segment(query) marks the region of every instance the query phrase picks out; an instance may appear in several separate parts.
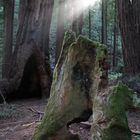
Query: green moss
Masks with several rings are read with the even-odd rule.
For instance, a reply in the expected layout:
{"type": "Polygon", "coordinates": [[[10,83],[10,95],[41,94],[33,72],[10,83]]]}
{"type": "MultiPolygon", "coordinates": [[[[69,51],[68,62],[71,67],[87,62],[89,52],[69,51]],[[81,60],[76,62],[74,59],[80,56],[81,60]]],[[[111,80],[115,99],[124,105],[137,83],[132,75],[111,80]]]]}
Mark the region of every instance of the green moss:
{"type": "Polygon", "coordinates": [[[56,133],[60,131],[58,130],[61,130],[64,126],[65,120],[66,122],[65,115],[67,114],[66,112],[68,111],[63,111],[63,114],[60,110],[59,112],[59,106],[56,106],[56,105],[52,100],[53,97],[52,96],[50,101],[49,99],[49,102],[47,106],[47,109],[42,121],[41,125],[39,125],[38,129],[36,131],[34,136],[34,140],[48,140],[48,138],[50,138],[58,134],[56,133]]]}
{"type": "MultiPolygon", "coordinates": [[[[84,106],[83,103],[85,100],[84,96],[80,96],[82,95],[78,93],[81,93],[80,88],[78,83],[75,83],[72,91],[68,93],[69,99],[67,105],[61,110],[57,100],[57,95],[56,91],[53,91],[50,98],[48,103],[46,112],[41,124],[37,130],[34,136],[34,140],[45,140],[54,136],[57,135],[58,132],[65,127],[67,123],[70,118],[74,118],[70,116],[80,116],[77,114],[82,114],[80,113],[84,110],[84,106]]],[[[61,96],[60,94],[59,96],[61,96]]]]}
{"type": "Polygon", "coordinates": [[[68,49],[69,49],[72,43],[76,41],[76,37],[75,33],[69,30],[65,32],[64,38],[62,46],[61,53],[59,57],[58,61],[54,70],[53,76],[53,80],[57,80],[59,73],[59,71],[62,65],[63,61],[64,61],[67,54],[68,53],[68,49]]]}
{"type": "Polygon", "coordinates": [[[88,46],[92,47],[92,46],[96,47],[96,43],[90,39],[84,36],[80,35],[79,35],[77,39],[77,42],[81,44],[83,44],[81,45],[87,47],[88,46]]]}
{"type": "Polygon", "coordinates": [[[107,47],[105,45],[97,43],[96,45],[97,47],[96,53],[97,52],[96,60],[98,61],[102,61],[103,59],[107,58],[107,47]]]}
{"type": "Polygon", "coordinates": [[[103,139],[101,140],[131,140],[131,132],[127,127],[127,129],[118,125],[111,125],[108,129],[104,131],[103,139]]]}
{"type": "Polygon", "coordinates": [[[125,85],[122,83],[120,81],[116,87],[115,86],[112,93],[108,100],[106,115],[109,120],[110,118],[110,122],[107,128],[104,130],[103,135],[103,140],[131,140],[131,133],[129,129],[127,119],[126,112],[131,105],[132,107],[133,101],[133,94],[131,90],[125,85]]]}
{"type": "Polygon", "coordinates": [[[113,114],[115,117],[117,112],[118,115],[119,114],[128,110],[128,107],[131,107],[133,103],[133,91],[129,89],[126,85],[121,82],[120,81],[116,87],[114,87],[113,92],[109,98],[108,105],[108,114],[111,118],[113,114]]]}
{"type": "Polygon", "coordinates": [[[78,44],[82,44],[82,46],[93,48],[92,47],[95,49],[96,49],[96,60],[99,61],[105,59],[103,58],[107,58],[107,46],[98,42],[93,41],[88,38],[81,35],[77,38],[77,40],[78,44]]]}

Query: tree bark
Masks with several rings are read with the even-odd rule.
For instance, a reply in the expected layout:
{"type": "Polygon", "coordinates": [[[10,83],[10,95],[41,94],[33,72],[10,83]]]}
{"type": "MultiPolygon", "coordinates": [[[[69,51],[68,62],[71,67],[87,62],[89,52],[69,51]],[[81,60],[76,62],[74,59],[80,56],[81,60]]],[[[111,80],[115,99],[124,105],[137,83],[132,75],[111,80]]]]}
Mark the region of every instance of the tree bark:
{"type": "Polygon", "coordinates": [[[117,16],[116,11],[117,13],[116,9],[117,11],[116,6],[116,1],[115,4],[115,8],[114,21],[114,34],[113,47],[113,52],[112,65],[114,69],[116,66],[116,62],[117,64],[116,60],[116,56],[117,42],[117,33],[118,35],[117,31],[118,27],[117,29],[118,25],[117,27],[118,23],[117,25],[118,21],[117,23],[117,16]]]}
{"type": "Polygon", "coordinates": [[[20,10],[19,23],[19,30],[18,28],[16,47],[14,51],[9,75],[9,79],[10,85],[12,89],[13,94],[9,94],[12,96],[25,97],[30,97],[41,96],[49,97],[49,93],[51,82],[51,72],[48,60],[48,53],[46,53],[46,49],[48,49],[48,44],[47,40],[49,33],[49,29],[51,21],[52,13],[53,6],[54,2],[53,0],[45,0],[47,1],[41,0],[25,0],[24,2],[21,0],[20,7],[23,10],[20,10]]]}
{"type": "Polygon", "coordinates": [[[89,8],[89,39],[91,39],[91,10],[89,8]]]}
{"type": "Polygon", "coordinates": [[[64,16],[65,8],[65,0],[59,0],[59,5],[58,14],[57,29],[57,33],[56,37],[57,35],[56,42],[56,52],[55,57],[56,55],[55,60],[56,64],[57,62],[61,52],[62,46],[64,35],[64,20],[65,16],[64,18],[65,14],[64,16]]]}
{"type": "Polygon", "coordinates": [[[107,0],[102,0],[102,42],[103,44],[107,44],[107,0]]]}
{"type": "Polygon", "coordinates": [[[122,39],[122,43],[124,58],[125,70],[125,74],[130,75],[131,75],[135,74],[140,73],[140,46],[139,48],[140,42],[140,19],[140,11],[139,13],[140,7],[139,9],[140,2],[139,0],[135,0],[131,2],[130,0],[116,0],[117,5],[117,9],[118,13],[119,23],[122,39]]]}
{"type": "Polygon", "coordinates": [[[14,11],[14,0],[10,0],[6,1],[6,0],[4,2],[4,24],[5,32],[4,30],[5,35],[4,42],[4,54],[3,58],[2,73],[2,78],[7,78],[8,76],[10,65],[10,63],[9,63],[11,59],[12,53],[13,37],[13,27],[14,11]]]}
{"type": "Polygon", "coordinates": [[[100,139],[101,140],[131,140],[131,132],[129,128],[126,113],[127,110],[132,107],[133,97],[133,92],[127,86],[122,83],[119,83],[118,85],[112,88],[108,89],[107,89],[103,92],[104,91],[99,92],[95,92],[95,95],[93,99],[93,123],[91,133],[92,131],[92,140],[100,139]]]}
{"type": "MultiPolygon", "coordinates": [[[[72,135],[67,129],[67,127],[74,122],[87,121],[92,113],[92,96],[94,96],[93,89],[96,88],[96,81],[94,81],[95,77],[96,77],[95,73],[99,70],[101,72],[99,67],[103,65],[106,57],[106,48],[103,47],[103,45],[99,45],[81,36],[78,37],[78,39],[75,39],[74,35],[68,32],[67,31],[64,41],[63,51],[62,52],[61,57],[58,62],[54,72],[53,82],[51,90],[51,95],[48,103],[46,112],[44,116],[41,124],[36,131],[34,137],[35,140],[45,139],[54,140],[54,139],[61,140],[79,140],[79,137],[76,135],[72,135]]],[[[104,73],[96,76],[99,78],[104,79],[104,86],[107,85],[107,77],[105,77],[106,70],[102,67],[104,73]]],[[[99,87],[102,88],[102,83],[99,87]]]]}

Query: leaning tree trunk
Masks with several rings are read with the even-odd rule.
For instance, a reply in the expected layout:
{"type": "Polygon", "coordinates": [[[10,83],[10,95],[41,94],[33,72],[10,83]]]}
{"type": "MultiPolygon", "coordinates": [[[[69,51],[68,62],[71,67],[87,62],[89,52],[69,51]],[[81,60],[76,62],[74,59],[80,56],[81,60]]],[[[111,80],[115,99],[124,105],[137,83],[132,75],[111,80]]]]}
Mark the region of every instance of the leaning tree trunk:
{"type": "MultiPolygon", "coordinates": [[[[34,96],[49,96],[49,93],[51,81],[51,74],[49,64],[47,58],[49,57],[45,55],[45,54],[48,42],[45,41],[47,40],[49,33],[49,29],[51,21],[52,12],[54,0],[25,0],[23,4],[22,0],[21,1],[21,6],[22,10],[20,10],[19,23],[19,27],[17,37],[16,47],[14,52],[9,75],[10,86],[10,90],[12,90],[8,92],[14,92],[19,94],[15,96],[21,96],[19,97],[25,96],[29,97],[34,96]]],[[[15,94],[10,94],[11,96],[15,94]]]]}
{"type": "MultiPolygon", "coordinates": [[[[50,98],[48,102],[47,109],[42,121],[41,125],[39,127],[36,131],[34,137],[35,140],[48,140],[46,139],[52,140],[56,139],[57,140],[77,140],[79,139],[78,135],[73,135],[66,129],[69,125],[75,122],[84,121],[88,120],[92,112],[92,97],[91,99],[93,86],[96,85],[96,81],[94,81],[95,77],[95,73],[99,65],[101,66],[105,64],[106,52],[106,48],[102,45],[93,42],[84,37],[80,36],[76,40],[74,35],[68,32],[67,31],[63,44],[63,49],[61,53],[61,56],[56,66],[53,77],[53,81],[50,98]]],[[[100,88],[107,85],[107,72],[104,68],[104,73],[97,78],[102,78],[102,84],[100,84],[100,88]]]]}

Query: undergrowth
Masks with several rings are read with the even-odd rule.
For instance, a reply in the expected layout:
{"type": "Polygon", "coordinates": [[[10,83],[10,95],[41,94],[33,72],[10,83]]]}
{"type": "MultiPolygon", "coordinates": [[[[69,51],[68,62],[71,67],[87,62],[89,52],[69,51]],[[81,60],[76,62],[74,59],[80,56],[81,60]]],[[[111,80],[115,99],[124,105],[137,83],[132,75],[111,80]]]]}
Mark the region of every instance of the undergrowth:
{"type": "Polygon", "coordinates": [[[109,80],[112,81],[119,79],[122,75],[122,73],[115,72],[111,71],[109,71],[109,80]]]}
{"type": "Polygon", "coordinates": [[[134,140],[140,140],[140,136],[134,136],[134,140]]]}
{"type": "Polygon", "coordinates": [[[133,103],[134,107],[140,108],[140,98],[138,98],[137,94],[134,94],[133,97],[133,103]]]}
{"type": "Polygon", "coordinates": [[[16,105],[4,104],[0,104],[0,119],[2,119],[13,118],[14,116],[14,118],[19,116],[19,113],[17,109],[16,105]]]}

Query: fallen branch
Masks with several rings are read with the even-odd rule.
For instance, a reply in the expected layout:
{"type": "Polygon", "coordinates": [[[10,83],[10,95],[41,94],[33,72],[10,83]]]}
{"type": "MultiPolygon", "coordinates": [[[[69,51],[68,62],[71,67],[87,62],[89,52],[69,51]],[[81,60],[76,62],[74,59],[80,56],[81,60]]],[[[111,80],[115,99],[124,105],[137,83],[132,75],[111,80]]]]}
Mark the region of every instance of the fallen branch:
{"type": "Polygon", "coordinates": [[[28,107],[29,110],[35,113],[42,114],[44,115],[44,112],[42,112],[30,107],[28,107]]]}
{"type": "Polygon", "coordinates": [[[140,131],[131,130],[132,134],[136,135],[140,135],[140,131]]]}
{"type": "Polygon", "coordinates": [[[34,122],[25,124],[21,125],[24,127],[29,127],[34,124],[36,123],[34,122]]]}

